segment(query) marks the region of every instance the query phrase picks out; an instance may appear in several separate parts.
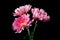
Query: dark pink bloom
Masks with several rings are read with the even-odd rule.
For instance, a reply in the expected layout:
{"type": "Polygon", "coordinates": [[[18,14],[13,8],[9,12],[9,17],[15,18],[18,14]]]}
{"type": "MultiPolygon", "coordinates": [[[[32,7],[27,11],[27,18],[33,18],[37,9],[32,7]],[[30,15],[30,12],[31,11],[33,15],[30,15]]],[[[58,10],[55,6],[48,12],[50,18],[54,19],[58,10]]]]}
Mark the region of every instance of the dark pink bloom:
{"type": "Polygon", "coordinates": [[[15,13],[13,13],[13,16],[22,16],[20,15],[25,14],[30,10],[32,6],[30,5],[25,5],[23,6],[18,7],[20,8],[15,9],[15,13]]]}
{"type": "Polygon", "coordinates": [[[29,16],[31,15],[27,14],[28,15],[24,14],[22,15],[20,16],[22,17],[15,18],[15,19],[12,25],[13,26],[13,30],[16,30],[16,33],[21,33],[22,30],[24,30],[24,28],[28,28],[30,25],[31,27],[31,25],[34,20],[33,18],[31,21],[29,16]]]}
{"type": "Polygon", "coordinates": [[[35,9],[31,9],[32,15],[33,13],[33,18],[35,19],[39,19],[41,21],[46,21],[50,19],[50,16],[46,14],[48,13],[46,12],[42,9],[39,10],[39,8],[33,8],[35,9]]]}

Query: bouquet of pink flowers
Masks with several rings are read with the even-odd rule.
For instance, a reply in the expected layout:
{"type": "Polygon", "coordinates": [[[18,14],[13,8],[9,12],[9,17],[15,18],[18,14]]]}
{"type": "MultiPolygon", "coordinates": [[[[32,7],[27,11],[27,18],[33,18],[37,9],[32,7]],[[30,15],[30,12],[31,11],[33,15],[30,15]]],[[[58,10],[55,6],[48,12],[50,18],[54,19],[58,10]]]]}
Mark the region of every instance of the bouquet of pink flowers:
{"type": "Polygon", "coordinates": [[[20,33],[26,28],[28,33],[29,39],[29,40],[33,40],[33,37],[37,24],[38,19],[40,21],[46,22],[46,21],[50,20],[50,16],[46,13],[48,12],[46,12],[42,9],[36,8],[30,8],[33,6],[29,5],[25,5],[23,6],[18,7],[20,8],[15,9],[15,13],[14,11],[13,16],[18,16],[18,18],[15,18],[15,19],[12,25],[13,30],[17,32],[14,33],[20,33]],[[30,33],[29,26],[32,26],[32,24],[34,21],[35,20],[36,21],[35,24],[34,28],[32,32],[33,33],[30,33]],[[30,11],[31,9],[32,17],[33,19],[31,21],[30,14],[28,12],[30,11]]]}

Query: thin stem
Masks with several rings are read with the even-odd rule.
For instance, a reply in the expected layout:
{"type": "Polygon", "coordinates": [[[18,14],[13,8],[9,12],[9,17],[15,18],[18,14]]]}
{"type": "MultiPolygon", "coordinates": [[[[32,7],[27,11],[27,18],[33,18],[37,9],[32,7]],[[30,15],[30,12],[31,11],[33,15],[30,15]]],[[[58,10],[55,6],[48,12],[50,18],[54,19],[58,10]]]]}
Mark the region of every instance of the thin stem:
{"type": "Polygon", "coordinates": [[[33,31],[34,33],[37,25],[37,20],[35,23],[35,27],[34,27],[33,31]]]}
{"type": "Polygon", "coordinates": [[[33,31],[31,34],[32,38],[33,37],[37,24],[37,20],[35,23],[35,25],[33,31]]]}
{"type": "Polygon", "coordinates": [[[26,28],[28,33],[29,39],[30,40],[30,32],[29,28],[26,28]]]}
{"type": "Polygon", "coordinates": [[[29,28],[26,28],[28,33],[29,39],[29,40],[33,40],[33,36],[37,25],[37,21],[36,20],[35,25],[33,31],[30,36],[30,32],[29,28]]]}

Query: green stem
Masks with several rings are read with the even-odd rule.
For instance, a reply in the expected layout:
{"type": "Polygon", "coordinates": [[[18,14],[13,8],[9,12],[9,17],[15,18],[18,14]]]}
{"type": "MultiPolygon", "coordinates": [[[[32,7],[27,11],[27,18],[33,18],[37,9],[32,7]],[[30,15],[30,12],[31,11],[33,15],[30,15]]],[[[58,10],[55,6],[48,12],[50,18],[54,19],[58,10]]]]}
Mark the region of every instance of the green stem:
{"type": "Polygon", "coordinates": [[[29,39],[30,40],[30,32],[29,28],[26,28],[28,33],[29,39]]]}
{"type": "Polygon", "coordinates": [[[26,28],[28,33],[29,39],[29,40],[33,40],[33,36],[37,25],[37,21],[35,22],[35,26],[32,33],[31,34],[30,36],[30,32],[29,28],[26,28]]]}
{"type": "Polygon", "coordinates": [[[33,37],[37,24],[37,20],[35,23],[35,25],[33,31],[31,34],[31,37],[33,37]]]}
{"type": "Polygon", "coordinates": [[[30,36],[30,33],[29,28],[26,28],[28,32],[28,36],[30,36]]]}

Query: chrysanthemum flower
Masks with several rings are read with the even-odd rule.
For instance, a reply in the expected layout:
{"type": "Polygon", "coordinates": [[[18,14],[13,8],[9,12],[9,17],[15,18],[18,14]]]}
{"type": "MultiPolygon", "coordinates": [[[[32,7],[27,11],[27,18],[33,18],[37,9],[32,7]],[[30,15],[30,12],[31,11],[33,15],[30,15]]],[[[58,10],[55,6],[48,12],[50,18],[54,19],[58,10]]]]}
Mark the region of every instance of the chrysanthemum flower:
{"type": "Polygon", "coordinates": [[[38,16],[39,20],[44,21],[44,22],[49,20],[50,18],[50,16],[46,13],[48,12],[46,12],[42,9],[40,9],[39,14],[39,18],[38,16]]]}
{"type": "Polygon", "coordinates": [[[35,19],[39,19],[41,21],[46,21],[50,19],[50,16],[46,14],[48,13],[46,12],[42,9],[39,10],[39,8],[33,8],[35,9],[31,9],[32,15],[33,13],[33,18],[35,19]]]}
{"type": "Polygon", "coordinates": [[[31,21],[29,16],[31,15],[27,14],[28,15],[24,14],[22,15],[20,16],[22,17],[15,18],[15,19],[12,25],[13,26],[13,30],[16,30],[16,33],[21,33],[22,30],[24,30],[24,28],[29,28],[27,27],[31,26],[31,24],[34,20],[33,18],[31,21]]]}
{"type": "Polygon", "coordinates": [[[13,16],[22,16],[20,15],[25,14],[30,10],[32,6],[30,5],[25,5],[23,6],[18,7],[20,8],[15,9],[15,13],[13,13],[13,16]]]}
{"type": "Polygon", "coordinates": [[[33,8],[35,9],[31,9],[33,16],[34,19],[37,19],[39,15],[39,8],[33,8]]]}

